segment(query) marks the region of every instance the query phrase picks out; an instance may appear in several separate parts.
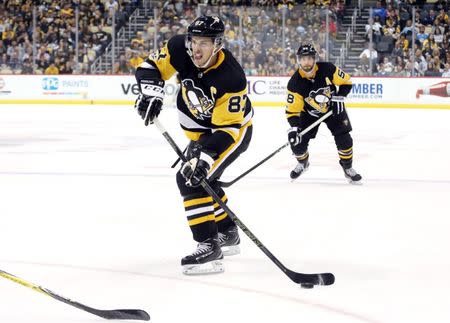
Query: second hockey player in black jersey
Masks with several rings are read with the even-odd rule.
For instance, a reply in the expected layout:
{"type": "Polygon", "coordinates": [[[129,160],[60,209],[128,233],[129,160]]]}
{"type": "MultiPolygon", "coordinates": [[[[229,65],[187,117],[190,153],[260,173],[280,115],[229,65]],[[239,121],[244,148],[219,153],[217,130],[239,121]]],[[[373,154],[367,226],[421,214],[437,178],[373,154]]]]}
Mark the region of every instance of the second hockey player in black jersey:
{"type": "Polygon", "coordinates": [[[203,16],[196,19],[189,27],[186,35],[177,35],[171,38],[164,47],[144,61],[136,72],[136,78],[140,88],[141,94],[137,100],[135,106],[147,126],[160,114],[164,92],[164,82],[177,72],[181,88],[176,99],[180,125],[190,140],[186,155],[189,162],[184,163],[176,176],[178,186],[184,201],[185,213],[194,238],[198,243],[196,251],[180,260],[185,274],[193,274],[223,271],[221,260],[224,256],[239,253],[239,237],[236,225],[228,215],[199,184],[206,178],[224,202],[228,201],[225,193],[216,183],[223,172],[237,157],[247,149],[252,135],[252,105],[246,94],[247,81],[243,70],[229,51],[223,48],[224,25],[220,18],[213,16],[203,16]]]}
{"type": "Polygon", "coordinates": [[[319,126],[315,127],[304,135],[300,135],[302,129],[306,128],[331,109],[334,113],[324,121],[334,137],[339,157],[339,161],[347,178],[352,182],[357,182],[361,180],[361,176],[352,168],[353,152],[353,140],[350,134],[352,127],[344,105],[344,99],[351,90],[352,86],[351,80],[349,75],[331,63],[325,62],[316,62],[317,53],[312,44],[303,44],[298,48],[297,57],[299,68],[288,82],[287,91],[286,117],[291,127],[288,132],[288,137],[293,152],[298,162],[296,166],[291,172],[290,177],[294,180],[309,168],[309,158],[308,145],[310,140],[316,136],[319,126]]]}

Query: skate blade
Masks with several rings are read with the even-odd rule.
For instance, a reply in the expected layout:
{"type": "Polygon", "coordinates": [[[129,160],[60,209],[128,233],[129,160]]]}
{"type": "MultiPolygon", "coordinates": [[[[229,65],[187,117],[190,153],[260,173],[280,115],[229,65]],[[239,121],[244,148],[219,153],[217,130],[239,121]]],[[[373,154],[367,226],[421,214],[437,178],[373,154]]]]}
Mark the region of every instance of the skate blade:
{"type": "Polygon", "coordinates": [[[240,254],[240,247],[237,245],[233,245],[235,246],[227,246],[221,247],[222,252],[224,256],[231,256],[235,255],[240,254]]]}
{"type": "Polygon", "coordinates": [[[204,264],[186,265],[184,265],[182,270],[183,274],[188,275],[203,275],[219,273],[224,272],[224,268],[222,263],[220,260],[216,260],[204,264]]]}
{"type": "Polygon", "coordinates": [[[358,186],[361,185],[362,185],[362,181],[361,180],[357,181],[354,181],[350,179],[348,179],[349,184],[358,186]]]}
{"type": "Polygon", "coordinates": [[[305,173],[309,168],[310,167],[308,167],[304,169],[302,173],[295,178],[291,178],[291,183],[295,181],[305,173]]]}

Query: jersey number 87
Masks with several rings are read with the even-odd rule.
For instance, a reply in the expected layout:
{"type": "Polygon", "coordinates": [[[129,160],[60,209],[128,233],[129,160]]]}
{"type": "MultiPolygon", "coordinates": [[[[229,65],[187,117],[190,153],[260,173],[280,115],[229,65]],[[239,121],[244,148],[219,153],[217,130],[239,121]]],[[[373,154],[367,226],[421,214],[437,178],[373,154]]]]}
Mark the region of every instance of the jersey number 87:
{"type": "Polygon", "coordinates": [[[242,104],[242,108],[241,105],[241,100],[243,100],[242,101],[247,99],[247,95],[243,95],[241,99],[241,97],[242,96],[234,96],[230,97],[228,107],[228,111],[232,113],[237,113],[245,110],[245,104],[242,104]]]}

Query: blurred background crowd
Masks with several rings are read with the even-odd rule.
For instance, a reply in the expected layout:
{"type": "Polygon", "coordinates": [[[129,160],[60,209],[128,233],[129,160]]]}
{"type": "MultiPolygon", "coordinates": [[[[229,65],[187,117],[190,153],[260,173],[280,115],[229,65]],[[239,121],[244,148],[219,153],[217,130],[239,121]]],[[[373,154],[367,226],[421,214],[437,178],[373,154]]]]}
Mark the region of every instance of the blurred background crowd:
{"type": "Polygon", "coordinates": [[[445,0],[431,1],[408,1],[295,0],[221,0],[199,1],[174,0],[160,1],[132,0],[3,0],[0,5],[0,74],[86,74],[91,73],[132,74],[135,69],[151,52],[160,47],[173,35],[185,33],[188,25],[200,14],[218,14],[225,22],[226,47],[238,58],[247,75],[291,75],[296,69],[295,53],[300,43],[306,41],[314,43],[320,59],[337,63],[352,75],[401,76],[439,76],[450,77],[450,53],[449,4],[445,0]]]}

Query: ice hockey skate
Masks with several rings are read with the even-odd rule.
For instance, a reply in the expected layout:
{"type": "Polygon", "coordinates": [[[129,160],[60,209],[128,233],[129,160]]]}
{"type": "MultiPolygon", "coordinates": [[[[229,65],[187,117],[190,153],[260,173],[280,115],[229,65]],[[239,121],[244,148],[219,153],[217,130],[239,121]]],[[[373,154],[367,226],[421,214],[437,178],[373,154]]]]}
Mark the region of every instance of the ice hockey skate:
{"type": "Polygon", "coordinates": [[[181,260],[181,264],[183,269],[183,273],[187,275],[199,275],[204,274],[219,273],[224,271],[223,264],[222,265],[223,254],[219,245],[219,242],[217,238],[210,238],[202,242],[198,243],[197,248],[193,253],[185,257],[181,260]]]}
{"type": "Polygon", "coordinates": [[[355,171],[351,166],[347,166],[341,162],[340,163],[343,169],[345,177],[349,180],[349,183],[354,184],[361,184],[361,182],[362,176],[355,171]]]}
{"type": "Polygon", "coordinates": [[[309,169],[309,162],[303,163],[305,162],[298,162],[298,163],[295,168],[291,171],[290,176],[292,180],[294,180],[296,179],[302,174],[309,169]]]}
{"type": "Polygon", "coordinates": [[[223,255],[225,256],[229,256],[236,255],[240,253],[240,249],[239,245],[240,243],[240,239],[237,226],[236,225],[232,225],[227,230],[218,233],[219,246],[221,247],[223,255]]]}

